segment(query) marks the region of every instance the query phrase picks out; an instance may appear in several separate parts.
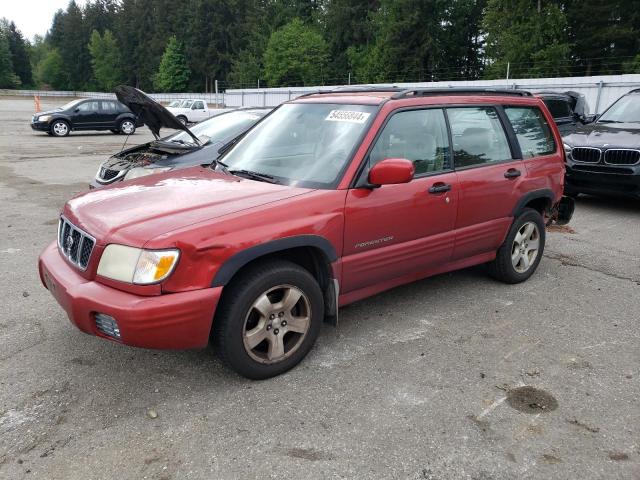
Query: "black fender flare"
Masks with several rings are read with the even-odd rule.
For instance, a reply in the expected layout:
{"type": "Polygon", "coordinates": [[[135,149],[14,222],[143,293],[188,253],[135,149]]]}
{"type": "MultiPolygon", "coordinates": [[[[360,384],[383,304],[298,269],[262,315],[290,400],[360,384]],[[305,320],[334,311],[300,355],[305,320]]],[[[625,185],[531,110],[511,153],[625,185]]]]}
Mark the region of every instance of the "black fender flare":
{"type": "Polygon", "coordinates": [[[240,269],[252,261],[266,255],[294,248],[307,247],[312,247],[317,248],[323,252],[329,262],[333,262],[337,260],[337,254],[333,245],[326,238],[316,235],[301,235],[283,238],[259,244],[237,253],[225,261],[218,270],[215,275],[212,282],[212,287],[217,287],[226,285],[240,269]]]}
{"type": "Polygon", "coordinates": [[[533,200],[541,199],[545,199],[549,201],[550,207],[553,206],[554,201],[555,197],[553,191],[549,189],[540,189],[538,190],[530,191],[523,195],[518,201],[512,212],[512,216],[515,218],[522,212],[527,204],[533,200]]]}

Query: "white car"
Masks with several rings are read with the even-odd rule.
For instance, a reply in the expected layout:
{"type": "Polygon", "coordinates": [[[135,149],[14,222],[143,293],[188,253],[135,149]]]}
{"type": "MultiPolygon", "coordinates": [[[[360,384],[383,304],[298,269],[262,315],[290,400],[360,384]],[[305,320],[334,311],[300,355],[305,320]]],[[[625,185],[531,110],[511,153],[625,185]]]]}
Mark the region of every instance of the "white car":
{"type": "Polygon", "coordinates": [[[179,120],[184,124],[200,122],[201,121],[225,112],[230,109],[211,108],[210,109],[206,101],[198,99],[184,99],[178,107],[167,106],[167,109],[179,120]]]}

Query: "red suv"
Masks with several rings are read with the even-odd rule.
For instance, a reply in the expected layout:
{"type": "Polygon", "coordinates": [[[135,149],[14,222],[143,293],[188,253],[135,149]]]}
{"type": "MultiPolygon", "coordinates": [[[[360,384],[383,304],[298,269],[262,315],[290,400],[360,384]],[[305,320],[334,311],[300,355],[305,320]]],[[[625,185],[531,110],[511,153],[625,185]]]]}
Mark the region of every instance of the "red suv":
{"type": "Polygon", "coordinates": [[[307,95],[282,105],[228,147],[212,168],[197,167],[145,177],[75,197],[66,204],[60,218],[58,238],[39,257],[40,278],[81,331],[129,345],[165,349],[199,348],[212,341],[223,360],[240,374],[252,378],[266,378],[284,372],[300,362],[313,346],[323,320],[336,325],[339,307],[402,284],[436,274],[484,263],[494,277],[507,283],[522,282],[534,273],[543,253],[547,220],[569,221],[573,204],[563,199],[564,153],[561,138],[544,103],[526,92],[507,90],[420,90],[380,89],[337,91],[307,95]]]}

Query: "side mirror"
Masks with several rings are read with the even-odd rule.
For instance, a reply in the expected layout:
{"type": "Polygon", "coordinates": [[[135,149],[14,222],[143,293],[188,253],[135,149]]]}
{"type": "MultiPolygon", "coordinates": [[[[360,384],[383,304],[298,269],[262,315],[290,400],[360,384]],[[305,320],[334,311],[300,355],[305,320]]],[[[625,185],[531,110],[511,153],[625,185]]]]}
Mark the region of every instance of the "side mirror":
{"type": "Polygon", "coordinates": [[[372,167],[369,173],[368,178],[369,183],[376,186],[396,184],[407,183],[413,179],[415,172],[415,168],[412,162],[406,159],[398,158],[391,158],[380,161],[372,167]]]}
{"type": "Polygon", "coordinates": [[[599,115],[597,114],[592,114],[588,115],[585,115],[583,118],[583,123],[585,123],[586,124],[595,122],[598,119],[599,115]]]}
{"type": "Polygon", "coordinates": [[[78,113],[80,111],[80,107],[79,109],[78,107],[74,109],[74,113],[78,113]]]}

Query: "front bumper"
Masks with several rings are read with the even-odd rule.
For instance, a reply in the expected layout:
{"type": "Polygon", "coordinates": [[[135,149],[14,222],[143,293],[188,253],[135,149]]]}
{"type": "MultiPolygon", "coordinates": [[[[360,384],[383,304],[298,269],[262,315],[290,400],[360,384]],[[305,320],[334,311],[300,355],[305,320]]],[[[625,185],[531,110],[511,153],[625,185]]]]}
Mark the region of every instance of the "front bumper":
{"type": "Polygon", "coordinates": [[[83,332],[138,347],[162,349],[204,348],[208,343],[213,316],[222,291],[222,287],[212,288],[153,296],[140,296],[118,290],[95,281],[85,279],[59,254],[56,243],[52,242],[42,253],[39,260],[39,271],[42,283],[52,294],[66,312],[71,322],[83,332]],[[95,317],[96,313],[108,314],[117,321],[121,337],[117,339],[108,336],[98,330],[95,317]]]}
{"type": "Polygon", "coordinates": [[[50,126],[48,122],[32,122],[30,125],[32,129],[32,130],[39,131],[43,131],[47,132],[50,130],[50,126]]]}
{"type": "Polygon", "coordinates": [[[601,194],[615,196],[628,196],[640,198],[640,166],[620,167],[599,166],[599,165],[594,166],[579,164],[568,164],[566,167],[566,189],[574,192],[592,194],[601,194]]]}

